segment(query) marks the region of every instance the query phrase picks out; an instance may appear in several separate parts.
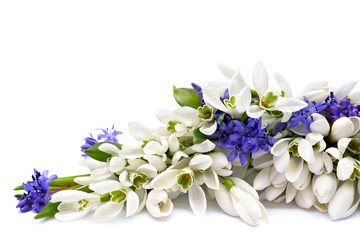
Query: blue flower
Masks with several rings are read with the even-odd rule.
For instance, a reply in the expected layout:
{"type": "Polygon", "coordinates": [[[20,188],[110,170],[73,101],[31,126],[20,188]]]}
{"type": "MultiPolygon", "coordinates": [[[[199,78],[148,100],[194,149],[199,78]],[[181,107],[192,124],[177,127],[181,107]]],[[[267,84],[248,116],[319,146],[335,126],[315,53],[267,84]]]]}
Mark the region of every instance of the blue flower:
{"type": "Polygon", "coordinates": [[[321,102],[314,102],[310,103],[306,97],[304,97],[304,101],[308,104],[308,106],[296,112],[293,112],[292,115],[291,119],[289,120],[289,124],[288,128],[290,129],[295,127],[301,122],[305,128],[307,132],[310,132],[310,126],[313,121],[312,116],[310,116],[314,113],[318,113],[321,114],[323,110],[327,108],[327,105],[321,102]]]}
{"type": "Polygon", "coordinates": [[[218,128],[214,135],[210,136],[214,139],[219,140],[217,146],[232,150],[228,157],[228,161],[234,161],[238,156],[243,166],[247,161],[248,153],[255,153],[260,149],[264,151],[268,152],[275,142],[275,139],[267,133],[268,127],[261,128],[261,119],[249,118],[246,125],[241,121],[225,118],[218,128]]]}
{"type": "Polygon", "coordinates": [[[198,95],[201,99],[201,101],[202,105],[200,106],[204,106],[206,104],[203,97],[203,93],[201,87],[198,85],[194,83],[191,84],[193,88],[197,93],[197,97],[198,95]]]}
{"type": "Polygon", "coordinates": [[[353,105],[352,104],[349,99],[345,98],[338,100],[333,93],[334,92],[331,92],[329,97],[325,100],[327,106],[325,110],[326,117],[329,122],[330,123],[331,123],[337,119],[343,117],[360,116],[359,112],[360,108],[359,104],[353,105]]]}
{"type": "MultiPolygon", "coordinates": [[[[89,148],[99,142],[95,139],[94,139],[92,134],[90,134],[90,137],[88,137],[84,138],[85,142],[86,143],[81,146],[81,151],[83,152],[89,148]]],[[[85,157],[88,155],[84,153],[85,154],[80,155],[84,157],[85,157]]]]}
{"type": "Polygon", "coordinates": [[[37,213],[41,211],[45,205],[46,206],[49,203],[52,193],[49,192],[50,182],[57,178],[57,175],[52,175],[48,178],[48,170],[42,172],[42,174],[35,169],[34,170],[34,175],[32,175],[32,181],[28,181],[27,183],[23,183],[24,190],[26,191],[22,197],[18,198],[19,202],[16,207],[19,208],[21,212],[25,212],[29,211],[33,209],[37,213]]]}
{"type": "Polygon", "coordinates": [[[97,139],[99,140],[103,140],[105,142],[118,142],[117,138],[117,134],[118,135],[123,133],[120,131],[116,131],[113,126],[111,130],[108,130],[108,127],[105,131],[105,129],[97,129],[100,130],[104,133],[102,134],[98,134],[97,139]]]}

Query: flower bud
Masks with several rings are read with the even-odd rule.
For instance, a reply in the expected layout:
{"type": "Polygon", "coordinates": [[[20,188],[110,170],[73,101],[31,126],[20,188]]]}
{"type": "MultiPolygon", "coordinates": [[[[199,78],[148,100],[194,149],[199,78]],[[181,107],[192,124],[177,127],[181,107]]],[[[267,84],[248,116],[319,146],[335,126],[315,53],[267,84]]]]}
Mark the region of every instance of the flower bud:
{"type": "Polygon", "coordinates": [[[315,133],[319,133],[325,137],[327,137],[329,134],[330,130],[330,126],[328,122],[324,116],[320,114],[316,113],[315,113],[311,115],[313,119],[313,121],[310,125],[310,128],[311,132],[315,133]]]}
{"type": "Polygon", "coordinates": [[[355,199],[355,193],[356,189],[355,181],[346,181],[339,187],[334,196],[329,203],[328,210],[330,216],[333,220],[342,219],[347,217],[354,213],[358,206],[359,202],[359,198],[358,195],[355,199]]]}
{"type": "Polygon", "coordinates": [[[154,189],[149,192],[148,197],[146,203],[146,207],[150,214],[155,217],[162,217],[170,215],[172,211],[173,207],[172,201],[170,199],[166,191],[158,189],[154,189]]]}
{"type": "Polygon", "coordinates": [[[336,191],[337,187],[337,181],[336,177],[334,173],[329,173],[331,174],[324,174],[317,177],[314,182],[312,187],[313,191],[319,202],[320,203],[325,204],[323,203],[328,203],[334,195],[336,191]]]}
{"type": "Polygon", "coordinates": [[[354,125],[352,121],[348,118],[346,117],[342,117],[338,119],[333,123],[330,136],[330,140],[333,142],[337,142],[340,139],[345,137],[349,137],[353,135],[354,129],[354,125]]]}
{"type": "Polygon", "coordinates": [[[303,190],[297,192],[295,199],[296,204],[301,208],[303,208],[308,209],[312,207],[315,202],[315,196],[313,192],[312,193],[311,185],[308,186],[308,187],[303,190]]]}

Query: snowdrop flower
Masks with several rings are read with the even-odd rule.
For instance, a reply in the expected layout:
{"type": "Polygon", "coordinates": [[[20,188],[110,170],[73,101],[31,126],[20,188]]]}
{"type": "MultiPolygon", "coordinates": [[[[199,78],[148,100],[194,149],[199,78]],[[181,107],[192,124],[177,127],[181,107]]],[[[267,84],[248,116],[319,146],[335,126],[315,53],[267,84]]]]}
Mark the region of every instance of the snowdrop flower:
{"type": "Polygon", "coordinates": [[[330,92],[327,81],[315,81],[310,83],[306,86],[298,97],[300,99],[301,99],[305,96],[310,102],[322,102],[328,97],[330,92]]]}
{"type": "Polygon", "coordinates": [[[295,197],[295,201],[298,207],[299,206],[301,208],[307,209],[311,208],[314,204],[316,200],[316,198],[312,190],[311,183],[308,187],[303,190],[299,191],[298,190],[295,197]]]}
{"type": "MultiPolygon", "coordinates": [[[[114,218],[119,215],[123,208],[126,201],[126,216],[131,216],[139,211],[140,201],[139,195],[135,192],[129,188],[123,187],[121,183],[117,181],[113,180],[106,180],[100,182],[94,183],[89,186],[90,189],[102,196],[101,201],[106,202],[97,208],[94,214],[94,218],[99,221],[108,221],[114,218]]],[[[143,197],[145,194],[142,194],[143,197]]]]}
{"type": "Polygon", "coordinates": [[[167,192],[163,190],[159,189],[152,189],[149,193],[146,202],[146,207],[148,211],[152,216],[157,218],[162,217],[169,216],[171,213],[173,209],[173,205],[171,200],[169,197],[167,192]]]}
{"type": "Polygon", "coordinates": [[[319,176],[315,176],[313,180],[312,189],[313,192],[319,202],[319,203],[323,204],[327,203],[331,200],[335,193],[337,189],[337,181],[336,177],[334,172],[327,174],[323,174],[319,176]]]}
{"type": "Polygon", "coordinates": [[[337,174],[338,179],[344,181],[349,179],[354,180],[356,176],[357,177],[360,177],[360,172],[359,161],[351,157],[347,157],[343,158],[338,161],[337,170],[336,172],[337,174]]]}
{"type": "Polygon", "coordinates": [[[99,194],[82,192],[83,191],[71,190],[65,190],[56,193],[52,196],[51,203],[61,202],[58,207],[59,212],[55,214],[55,218],[61,221],[70,221],[78,219],[83,217],[89,213],[93,208],[99,205],[101,201],[99,194]]]}
{"type": "Polygon", "coordinates": [[[346,218],[353,214],[357,208],[360,200],[359,195],[356,184],[356,181],[345,181],[337,190],[335,194],[329,203],[328,207],[328,211],[330,216],[333,220],[336,220],[346,218]]]}
{"type": "Polygon", "coordinates": [[[263,205],[260,203],[258,194],[250,185],[243,180],[239,178],[229,177],[231,178],[225,178],[224,184],[220,184],[219,190],[215,190],[215,196],[216,200],[221,208],[227,213],[233,216],[239,216],[246,222],[251,225],[256,225],[256,222],[261,221],[268,222],[268,217],[266,211],[263,205]]]}
{"type": "Polygon", "coordinates": [[[255,66],[253,72],[253,81],[255,89],[259,96],[259,106],[255,105],[250,106],[247,111],[248,116],[255,118],[260,113],[264,112],[264,110],[271,111],[279,111],[283,113],[283,117],[282,122],[288,121],[291,116],[292,112],[297,111],[307,106],[305,102],[296,98],[290,97],[291,91],[289,85],[286,81],[282,76],[278,74],[276,75],[277,81],[282,91],[281,93],[268,87],[268,75],[266,70],[262,63],[258,62],[255,66]]]}
{"type": "Polygon", "coordinates": [[[151,185],[154,189],[170,189],[175,185],[179,187],[181,191],[189,193],[189,199],[190,205],[195,215],[202,217],[205,213],[206,209],[206,200],[204,190],[200,187],[203,183],[210,189],[219,189],[219,180],[218,175],[230,175],[231,173],[226,157],[223,153],[218,152],[207,155],[201,154],[195,155],[191,160],[187,159],[182,160],[176,165],[159,174],[152,180],[151,185]]]}
{"type": "Polygon", "coordinates": [[[331,129],[330,140],[330,141],[335,142],[336,142],[342,138],[347,138],[355,135],[359,132],[360,128],[360,118],[358,117],[341,117],[334,122],[331,129]]]}

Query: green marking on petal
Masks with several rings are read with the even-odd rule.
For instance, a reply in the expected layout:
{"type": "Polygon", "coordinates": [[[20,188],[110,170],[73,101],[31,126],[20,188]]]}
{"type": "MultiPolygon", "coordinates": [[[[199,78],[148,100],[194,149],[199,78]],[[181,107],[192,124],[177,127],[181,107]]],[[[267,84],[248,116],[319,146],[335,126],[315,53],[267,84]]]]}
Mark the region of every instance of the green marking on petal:
{"type": "Polygon", "coordinates": [[[261,98],[261,102],[262,106],[268,109],[274,108],[275,106],[276,101],[278,100],[278,96],[273,94],[273,92],[269,92],[261,98]]]}
{"type": "Polygon", "coordinates": [[[182,170],[177,176],[177,182],[180,187],[184,190],[188,189],[193,183],[194,179],[194,178],[190,172],[182,170]]]}
{"type": "Polygon", "coordinates": [[[353,153],[357,155],[359,155],[360,153],[360,139],[354,138],[349,142],[349,143],[347,147],[348,150],[353,153]]]}
{"type": "Polygon", "coordinates": [[[176,121],[169,121],[168,124],[167,130],[174,133],[175,132],[176,132],[175,126],[178,124],[180,124],[180,122],[176,121]]]}
{"type": "Polygon", "coordinates": [[[213,108],[208,106],[209,105],[205,105],[202,107],[200,107],[197,109],[198,111],[197,117],[204,121],[208,121],[208,122],[213,120],[214,118],[213,108]]]}
{"type": "Polygon", "coordinates": [[[126,199],[127,193],[125,189],[121,189],[119,190],[115,190],[117,191],[110,192],[111,198],[110,200],[117,203],[121,203],[122,202],[126,199]]]}
{"type": "Polygon", "coordinates": [[[297,142],[293,142],[289,144],[289,146],[288,150],[291,154],[292,152],[292,155],[299,157],[300,157],[298,150],[298,147],[299,143],[297,142]]]}
{"type": "Polygon", "coordinates": [[[137,173],[133,175],[133,181],[132,179],[133,187],[134,185],[136,189],[140,189],[142,184],[143,184],[147,181],[148,177],[145,173],[137,173]]]}
{"type": "Polygon", "coordinates": [[[236,98],[235,96],[231,96],[229,100],[227,99],[224,100],[224,102],[227,108],[230,109],[235,109],[236,105],[235,106],[236,98]]]}

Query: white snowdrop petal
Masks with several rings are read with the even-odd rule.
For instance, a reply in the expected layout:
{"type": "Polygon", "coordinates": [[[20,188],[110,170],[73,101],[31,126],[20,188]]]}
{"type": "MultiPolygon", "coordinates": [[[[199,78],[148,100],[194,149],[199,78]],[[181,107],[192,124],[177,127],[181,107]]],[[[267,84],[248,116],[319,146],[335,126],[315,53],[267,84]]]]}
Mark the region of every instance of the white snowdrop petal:
{"type": "Polygon", "coordinates": [[[279,73],[274,73],[274,76],[277,83],[282,91],[284,92],[286,98],[287,97],[292,97],[292,93],[291,88],[289,84],[283,76],[279,73]]]}
{"type": "Polygon", "coordinates": [[[277,156],[275,155],[274,154],[273,161],[274,166],[279,173],[285,172],[288,168],[290,163],[290,155],[287,151],[282,154],[277,156]]]}
{"type": "Polygon", "coordinates": [[[205,184],[211,189],[218,189],[219,187],[219,178],[217,174],[213,168],[207,168],[203,173],[205,184]]]}
{"type": "Polygon", "coordinates": [[[139,201],[139,197],[134,191],[130,191],[127,193],[126,200],[126,216],[128,217],[133,215],[138,211],[140,200],[139,201]]]}
{"type": "Polygon", "coordinates": [[[352,174],[354,170],[354,165],[355,163],[353,159],[349,157],[345,157],[347,158],[340,159],[337,166],[337,175],[338,179],[343,181],[349,179],[352,174]]]}
{"type": "Polygon", "coordinates": [[[351,137],[353,135],[355,128],[354,130],[354,125],[352,121],[348,118],[346,117],[342,117],[336,120],[335,120],[332,126],[330,136],[330,140],[333,142],[337,142],[339,139],[347,137],[351,137]]]}
{"type": "Polygon", "coordinates": [[[119,181],[111,180],[107,180],[103,181],[90,184],[89,188],[95,192],[100,194],[104,194],[117,190],[121,189],[121,185],[119,181]]]}
{"type": "Polygon", "coordinates": [[[235,74],[235,70],[229,66],[225,64],[221,63],[219,65],[218,63],[218,68],[223,75],[229,79],[231,79],[234,74],[235,74]]]}
{"type": "Polygon", "coordinates": [[[200,217],[204,217],[205,215],[207,205],[206,198],[205,194],[203,190],[199,185],[195,184],[193,184],[188,190],[190,207],[196,216],[200,217]]]}
{"type": "Polygon", "coordinates": [[[208,139],[203,142],[199,144],[196,144],[191,147],[191,149],[195,151],[195,152],[204,153],[212,151],[216,146],[216,145],[208,139]]]}
{"type": "Polygon", "coordinates": [[[286,178],[291,182],[295,182],[299,177],[301,173],[303,166],[303,160],[300,158],[293,156],[292,156],[290,160],[289,168],[286,170],[285,175],[286,173],[286,178]]]}
{"type": "Polygon", "coordinates": [[[217,169],[221,169],[227,166],[228,162],[229,163],[225,154],[221,152],[215,152],[208,155],[213,159],[212,166],[213,168],[217,169]]]}
{"type": "Polygon", "coordinates": [[[154,189],[167,189],[173,186],[176,182],[176,177],[180,170],[174,169],[176,170],[170,169],[167,170],[159,174],[152,180],[151,185],[154,189]]]}
{"type": "Polygon", "coordinates": [[[342,154],[344,154],[351,140],[351,138],[343,138],[339,139],[337,143],[338,149],[342,154]]]}
{"type": "Polygon", "coordinates": [[[206,123],[202,126],[201,126],[199,130],[200,130],[200,132],[206,135],[212,135],[217,129],[217,125],[216,121],[213,121],[209,123],[206,123]]]}
{"type": "Polygon", "coordinates": [[[241,75],[240,71],[236,71],[231,78],[229,89],[229,95],[232,96],[236,96],[246,85],[244,80],[242,76],[241,75]]]}
{"type": "Polygon", "coordinates": [[[254,189],[259,191],[264,189],[269,186],[270,186],[271,182],[269,178],[270,167],[268,167],[263,169],[256,175],[256,176],[253,182],[253,185],[254,189]]]}
{"type": "Polygon", "coordinates": [[[312,191],[312,188],[309,186],[303,190],[297,192],[295,199],[296,204],[301,208],[308,209],[312,207],[316,200],[315,196],[312,191]]]}
{"type": "Polygon", "coordinates": [[[145,154],[150,155],[156,154],[160,151],[161,147],[161,144],[158,142],[154,141],[150,141],[145,145],[144,149],[143,149],[145,154]]]}
{"type": "Polygon", "coordinates": [[[254,65],[253,76],[253,82],[255,89],[259,96],[261,98],[264,94],[268,88],[268,75],[266,70],[264,66],[261,62],[257,62],[255,66],[254,65]]]}
{"type": "Polygon", "coordinates": [[[315,161],[314,152],[311,144],[308,140],[302,139],[301,139],[298,145],[298,150],[300,157],[304,159],[305,161],[309,163],[313,163],[315,161]]]}
{"type": "Polygon", "coordinates": [[[233,206],[229,191],[227,189],[223,184],[219,184],[219,189],[214,191],[215,197],[216,200],[221,209],[228,214],[232,216],[238,216],[238,215],[233,206]]]}
{"type": "Polygon", "coordinates": [[[57,192],[51,196],[51,200],[49,200],[53,203],[58,202],[71,202],[76,201],[87,198],[90,195],[87,193],[82,191],[72,190],[67,190],[65,191],[61,191],[57,192]]]}
{"type": "Polygon", "coordinates": [[[142,124],[135,122],[129,122],[128,124],[129,130],[131,134],[136,140],[141,141],[148,140],[153,138],[153,134],[151,130],[142,124]]]}
{"type": "MultiPolygon", "coordinates": [[[[330,217],[334,220],[341,219],[347,217],[347,213],[349,209],[350,209],[354,202],[355,190],[355,182],[351,181],[346,181],[339,187],[334,196],[329,203],[328,210],[330,217]]],[[[358,204],[358,200],[357,199],[357,203],[356,206],[358,204]]]]}
{"type": "Polygon", "coordinates": [[[270,186],[266,188],[264,193],[265,195],[265,199],[269,201],[273,201],[281,195],[284,191],[286,187],[286,185],[279,187],[270,186]]]}
{"type": "Polygon", "coordinates": [[[356,81],[349,81],[344,83],[340,86],[340,87],[335,90],[334,91],[334,95],[338,98],[336,99],[341,99],[346,97],[353,89],[357,83],[356,81]]]}
{"type": "Polygon", "coordinates": [[[220,98],[220,95],[216,88],[212,88],[204,87],[202,88],[203,96],[204,100],[206,104],[211,106],[226,113],[230,112],[229,111],[223,103],[220,98]]]}
{"type": "Polygon", "coordinates": [[[296,98],[281,98],[277,101],[276,106],[276,110],[284,112],[291,112],[298,111],[303,108],[308,106],[308,104],[301,100],[296,98]]]}
{"type": "Polygon", "coordinates": [[[257,105],[251,105],[247,108],[246,112],[249,117],[254,118],[260,118],[263,114],[266,111],[257,105]]]}
{"type": "Polygon", "coordinates": [[[113,219],[118,216],[121,211],[122,211],[124,205],[123,201],[122,203],[116,203],[112,201],[109,201],[102,205],[98,208],[96,210],[94,213],[94,219],[97,221],[108,221],[113,219]]]}
{"type": "Polygon", "coordinates": [[[101,151],[107,153],[111,155],[118,155],[120,153],[120,149],[113,145],[114,144],[107,143],[103,143],[97,148],[101,151]]]}
{"type": "Polygon", "coordinates": [[[241,116],[247,110],[251,103],[251,91],[249,87],[248,86],[244,86],[243,88],[236,97],[236,103],[235,101],[236,110],[241,116]]]}
{"type": "Polygon", "coordinates": [[[149,164],[144,164],[140,166],[137,170],[137,172],[141,173],[145,173],[146,174],[148,178],[154,178],[157,174],[157,170],[153,165],[149,164]]]}
{"type": "Polygon", "coordinates": [[[279,156],[285,153],[286,152],[288,152],[289,142],[293,139],[289,138],[284,138],[279,140],[278,140],[271,149],[271,154],[276,155],[274,156],[279,156]]]}
{"type": "Polygon", "coordinates": [[[197,155],[190,160],[189,167],[194,170],[205,170],[210,167],[213,161],[211,157],[208,155],[198,154],[200,155],[197,155]]]}
{"type": "Polygon", "coordinates": [[[356,116],[353,116],[349,118],[353,124],[354,128],[353,132],[352,132],[351,136],[358,134],[360,129],[360,118],[356,116]]]}
{"type": "Polygon", "coordinates": [[[111,158],[109,163],[109,167],[111,172],[118,172],[124,169],[124,168],[126,164],[126,160],[123,159],[123,158],[116,156],[115,156],[111,158]]]}
{"type": "Polygon", "coordinates": [[[91,210],[91,208],[85,208],[84,210],[76,212],[71,211],[67,212],[59,212],[54,215],[55,218],[60,221],[73,221],[81,218],[87,215],[91,210]]]}
{"type": "Polygon", "coordinates": [[[336,159],[341,159],[343,154],[344,153],[341,153],[339,149],[334,147],[331,147],[325,150],[325,152],[331,155],[331,157],[335,158],[336,159]]]}
{"type": "Polygon", "coordinates": [[[296,196],[297,190],[293,185],[294,184],[288,183],[287,187],[286,188],[285,199],[286,203],[289,203],[294,200],[295,196],[296,196]]]}
{"type": "Polygon", "coordinates": [[[245,192],[251,195],[254,199],[259,200],[259,196],[256,190],[248,183],[242,179],[235,177],[229,177],[234,183],[234,184],[245,192]]]}

